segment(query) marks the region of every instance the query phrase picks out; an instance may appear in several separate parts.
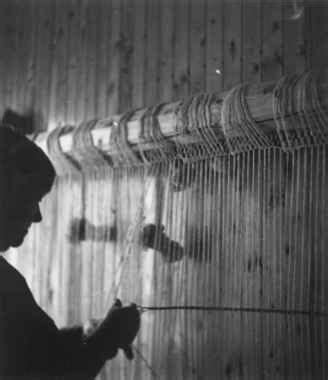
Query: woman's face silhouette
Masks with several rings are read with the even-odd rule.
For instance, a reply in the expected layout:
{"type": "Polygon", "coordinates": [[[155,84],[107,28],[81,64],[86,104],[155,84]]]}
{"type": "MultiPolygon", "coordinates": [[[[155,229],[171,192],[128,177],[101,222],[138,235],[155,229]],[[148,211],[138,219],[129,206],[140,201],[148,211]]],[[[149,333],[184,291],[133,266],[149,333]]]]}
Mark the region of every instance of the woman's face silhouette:
{"type": "Polygon", "coordinates": [[[30,228],[33,223],[39,223],[42,219],[39,204],[42,198],[46,193],[48,191],[43,191],[41,186],[36,190],[36,184],[30,176],[25,176],[21,173],[16,173],[12,178],[10,189],[6,197],[6,205],[3,216],[3,227],[0,234],[0,251],[6,250],[10,247],[17,247],[21,245],[30,228]]]}
{"type": "Polygon", "coordinates": [[[41,200],[51,189],[55,176],[54,168],[45,153],[36,145],[24,136],[18,134],[10,128],[5,126],[0,126],[0,252],[4,252],[11,247],[17,247],[21,245],[31,225],[42,220],[39,205],[41,200]]]}
{"type": "Polygon", "coordinates": [[[16,212],[15,215],[11,215],[8,221],[8,237],[9,239],[8,244],[12,247],[17,247],[21,245],[23,241],[29,230],[30,226],[34,223],[39,223],[42,219],[38,201],[36,200],[31,200],[20,207],[19,212],[16,212]]]}

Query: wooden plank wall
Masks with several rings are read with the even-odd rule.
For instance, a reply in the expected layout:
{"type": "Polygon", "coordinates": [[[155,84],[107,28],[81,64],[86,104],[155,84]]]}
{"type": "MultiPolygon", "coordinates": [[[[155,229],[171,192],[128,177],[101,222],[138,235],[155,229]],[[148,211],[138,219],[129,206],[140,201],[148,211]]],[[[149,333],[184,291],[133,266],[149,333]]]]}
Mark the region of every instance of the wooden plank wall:
{"type": "Polygon", "coordinates": [[[158,0],[154,1],[140,0],[2,0],[0,6],[1,33],[0,38],[1,55],[0,60],[1,81],[0,86],[1,105],[0,116],[7,106],[21,112],[33,111],[37,116],[38,128],[43,130],[67,123],[75,124],[86,118],[102,117],[162,101],[172,101],[199,91],[222,91],[241,81],[255,82],[276,79],[283,73],[301,71],[310,67],[320,67],[326,64],[327,25],[324,21],[328,8],[318,1],[306,3],[304,14],[294,21],[292,1],[250,0],[158,0]]]}
{"type": "MultiPolygon", "coordinates": [[[[293,21],[293,5],[290,1],[241,0],[1,0],[0,5],[0,116],[8,106],[19,112],[35,112],[38,130],[53,129],[56,125],[77,124],[86,119],[101,118],[130,109],[183,98],[200,91],[222,91],[241,81],[257,82],[278,79],[281,74],[326,66],[327,25],[324,21],[328,8],[323,2],[308,2],[303,16],[293,21]]],[[[327,311],[325,274],[327,262],[324,255],[328,243],[323,231],[327,221],[327,196],[326,150],[311,150],[288,157],[292,169],[287,187],[285,181],[285,161],[279,153],[249,153],[219,162],[197,163],[197,186],[182,193],[170,193],[163,178],[151,184],[151,194],[145,200],[147,221],[159,220],[168,227],[167,233],[183,245],[191,243],[188,256],[214,253],[213,261],[207,262],[187,259],[170,265],[164,263],[160,255],[149,252],[134,252],[120,295],[126,301],[134,300],[143,304],[187,304],[258,307],[327,311]]],[[[12,260],[24,273],[36,297],[61,326],[104,314],[114,270],[119,260],[125,231],[145,190],[136,173],[131,172],[114,181],[110,173],[92,176],[81,192],[81,182],[59,182],[41,207],[48,212],[44,222],[26,241],[20,255],[13,255],[12,260]],[[95,238],[73,244],[69,240],[71,223],[82,216],[98,225],[87,225],[87,234],[95,238]],[[114,224],[118,227],[119,245],[110,241],[108,227],[114,224]]],[[[145,313],[137,346],[162,379],[217,379],[232,379],[327,378],[325,354],[328,340],[325,320],[291,316],[191,311],[145,313]]],[[[120,358],[107,366],[101,378],[128,379],[151,379],[156,378],[139,356],[132,366],[120,358]]]]}

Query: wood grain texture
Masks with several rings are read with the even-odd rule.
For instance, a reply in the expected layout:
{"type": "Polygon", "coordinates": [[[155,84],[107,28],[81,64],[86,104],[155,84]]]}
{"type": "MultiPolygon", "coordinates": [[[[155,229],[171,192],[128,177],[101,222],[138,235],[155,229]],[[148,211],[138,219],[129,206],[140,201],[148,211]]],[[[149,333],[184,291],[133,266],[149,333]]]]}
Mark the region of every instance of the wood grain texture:
{"type": "Polygon", "coordinates": [[[79,84],[80,78],[79,73],[81,69],[81,64],[80,66],[82,49],[80,35],[80,24],[81,8],[76,7],[78,3],[76,0],[72,0],[68,2],[67,16],[69,25],[68,30],[69,35],[68,38],[67,63],[67,101],[65,122],[68,124],[73,124],[81,120],[77,112],[77,107],[79,96],[79,84]]]}
{"type": "Polygon", "coordinates": [[[261,26],[262,18],[261,8],[262,0],[257,0],[251,1],[247,0],[243,0],[243,40],[243,78],[244,82],[257,83],[261,81],[261,41],[261,26]]]}
{"type": "Polygon", "coordinates": [[[159,65],[160,61],[161,47],[160,43],[161,41],[160,34],[161,30],[160,25],[160,0],[154,0],[147,3],[147,18],[146,27],[147,41],[146,47],[145,77],[145,98],[146,104],[156,104],[159,100],[159,65]]]}
{"type": "Polygon", "coordinates": [[[120,43],[120,54],[121,58],[120,69],[120,88],[119,93],[120,99],[119,101],[120,105],[120,109],[127,110],[132,108],[132,82],[133,50],[133,41],[134,21],[134,17],[135,7],[137,7],[132,0],[126,0],[122,2],[121,24],[120,43]]]}
{"type": "Polygon", "coordinates": [[[224,15],[224,45],[223,49],[224,57],[223,73],[224,77],[224,89],[227,90],[233,86],[241,82],[242,78],[242,67],[241,63],[242,51],[242,5],[241,0],[235,0],[233,1],[225,0],[223,9],[224,15]]]}
{"type": "Polygon", "coordinates": [[[188,96],[190,92],[189,88],[190,76],[189,66],[190,62],[189,57],[189,21],[190,7],[189,0],[182,0],[178,2],[175,2],[176,26],[175,30],[174,47],[174,101],[188,96]]]}
{"type": "Polygon", "coordinates": [[[194,94],[199,92],[204,91],[205,76],[206,70],[206,52],[205,48],[206,44],[206,36],[205,15],[206,7],[202,3],[197,0],[190,0],[190,35],[189,39],[190,43],[189,47],[190,61],[190,94],[194,94]]]}
{"type": "Polygon", "coordinates": [[[167,0],[166,2],[162,2],[158,5],[160,14],[160,40],[159,44],[160,48],[159,71],[159,101],[170,101],[173,97],[173,93],[174,67],[175,63],[174,58],[174,41],[176,37],[176,13],[174,8],[175,4],[175,0],[167,0]]]}
{"type": "Polygon", "coordinates": [[[1,2],[3,31],[2,46],[2,66],[6,73],[1,83],[3,90],[3,108],[10,107],[23,112],[32,107],[38,115],[37,129],[52,129],[56,124],[78,123],[85,117],[85,113],[102,118],[130,108],[135,108],[160,102],[177,100],[197,91],[222,91],[241,81],[275,80],[284,72],[300,72],[304,68],[322,68],[325,63],[323,46],[326,40],[324,17],[327,8],[321,3],[307,4],[301,16],[295,20],[291,19],[293,8],[291,1],[275,2],[262,0],[214,1],[181,0],[176,2],[160,0],[153,2],[128,0],[123,2],[97,0],[92,2],[71,0],[66,2],[28,0],[23,2],[1,2]],[[221,70],[221,76],[216,73],[217,69],[221,70]]]}
{"type": "MultiPolygon", "coordinates": [[[[52,40],[56,25],[55,26],[56,2],[47,2],[38,9],[39,15],[37,19],[37,50],[35,58],[36,72],[36,92],[34,102],[31,106],[30,112],[34,113],[36,118],[36,127],[38,131],[43,131],[48,129],[49,115],[49,90],[51,82],[51,76],[49,75],[51,68],[53,55],[52,44],[52,40]]],[[[28,29],[30,21],[27,14],[23,15],[24,28],[22,32],[23,36],[19,48],[23,53],[26,48],[26,34],[28,35],[28,29]]],[[[23,13],[29,10],[26,2],[22,2],[21,6],[23,13]]],[[[26,112],[26,105],[21,104],[19,107],[17,104],[17,109],[22,112],[26,112]]],[[[22,87],[24,84],[23,77],[20,81],[22,87]]],[[[69,68],[63,70],[67,71],[67,76],[69,72],[69,68]]],[[[67,111],[65,117],[68,118],[67,111]]]]}
{"type": "MultiPolygon", "coordinates": [[[[292,154],[276,150],[244,153],[227,157],[213,157],[188,163],[186,175],[190,180],[195,169],[195,182],[184,191],[174,191],[170,185],[173,163],[167,161],[148,182],[140,168],[128,168],[119,173],[107,168],[88,178],[87,182],[60,179],[42,205],[44,223],[34,226],[22,247],[7,254],[10,259],[25,275],[38,301],[51,315],[59,326],[80,322],[90,317],[102,317],[113,300],[108,298],[124,252],[124,240],[140,203],[144,204],[145,223],[162,223],[167,236],[181,245],[184,254],[182,260],[170,264],[158,250],[144,248],[137,237],[117,291],[124,303],[134,302],[148,306],[197,305],[274,308],[328,312],[327,299],[328,292],[326,251],[328,243],[327,147],[300,149],[292,154]],[[87,217],[86,239],[69,240],[72,220],[87,217]],[[117,228],[117,240],[111,240],[108,226],[117,228]]],[[[168,101],[159,117],[162,131],[170,137],[177,137],[176,122],[177,101],[199,91],[221,92],[242,81],[249,81],[254,84],[249,95],[250,109],[257,120],[270,126],[272,115],[271,93],[275,82],[284,73],[300,72],[305,68],[322,68],[326,63],[326,6],[308,3],[303,17],[294,22],[288,19],[290,3],[259,0],[178,0],[117,0],[38,0],[14,1],[2,0],[0,4],[0,74],[0,115],[7,106],[24,113],[29,108],[38,114],[38,129],[49,130],[60,124],[76,124],[95,117],[101,119],[95,131],[95,137],[106,148],[110,130],[103,121],[131,109],[139,109],[129,123],[129,139],[134,145],[138,140],[142,108],[168,101]],[[105,136],[99,139],[98,130],[105,130],[105,136]]],[[[134,362],[127,362],[122,355],[108,363],[100,379],[259,379],[327,379],[328,334],[326,318],[304,315],[188,310],[169,311],[148,311],[142,314],[142,327],[135,344],[148,363],[136,353],[134,362]]],[[[324,78],[320,84],[320,96],[327,107],[327,82],[324,78]]],[[[213,115],[218,119],[221,104],[213,106],[213,115]]]]}
{"type": "Polygon", "coordinates": [[[223,71],[223,43],[224,39],[223,16],[223,1],[207,0],[206,15],[206,39],[205,43],[206,55],[205,59],[206,69],[206,92],[218,92],[222,91],[222,83],[224,74],[223,71]],[[220,73],[217,72],[218,69],[220,73]]]}
{"type": "Polygon", "coordinates": [[[312,6],[308,7],[309,18],[310,28],[308,35],[311,36],[309,44],[310,44],[310,66],[318,70],[321,70],[327,60],[327,49],[326,49],[328,38],[328,34],[327,23],[323,21],[327,18],[328,8],[326,2],[320,0],[312,2],[312,6]]]}
{"type": "Polygon", "coordinates": [[[270,0],[265,0],[262,2],[261,17],[261,23],[262,21],[261,30],[262,34],[261,37],[262,49],[261,70],[261,80],[273,79],[277,79],[282,75],[284,70],[283,49],[283,36],[282,32],[283,22],[283,16],[282,9],[283,3],[281,0],[274,2],[270,0]]]}
{"type": "Polygon", "coordinates": [[[303,4],[300,3],[300,10],[300,14],[297,18],[297,11],[296,11],[292,1],[287,0],[283,2],[282,6],[283,22],[283,50],[284,72],[285,74],[302,72],[307,68],[308,54],[308,50],[307,46],[308,42],[306,39],[306,31],[308,27],[308,16],[303,4]]]}
{"type": "Polygon", "coordinates": [[[121,59],[119,47],[121,27],[121,5],[120,1],[112,0],[112,6],[110,11],[111,19],[110,26],[111,26],[109,54],[110,54],[110,62],[108,70],[108,82],[107,96],[108,106],[107,110],[109,115],[114,113],[119,112],[119,77],[120,59],[121,59]]]}

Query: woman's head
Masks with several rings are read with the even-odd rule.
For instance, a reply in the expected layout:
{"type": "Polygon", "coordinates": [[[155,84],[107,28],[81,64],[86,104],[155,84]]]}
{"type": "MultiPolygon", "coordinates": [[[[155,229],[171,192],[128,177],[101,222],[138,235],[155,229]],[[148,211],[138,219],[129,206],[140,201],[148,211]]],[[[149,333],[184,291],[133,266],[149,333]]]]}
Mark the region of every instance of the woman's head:
{"type": "Polygon", "coordinates": [[[55,175],[54,169],[49,159],[39,147],[24,136],[18,133],[11,127],[4,125],[0,125],[0,251],[4,251],[11,247],[17,247],[22,243],[27,232],[31,224],[42,221],[39,207],[39,203],[45,194],[49,192],[52,186],[55,175]]]}

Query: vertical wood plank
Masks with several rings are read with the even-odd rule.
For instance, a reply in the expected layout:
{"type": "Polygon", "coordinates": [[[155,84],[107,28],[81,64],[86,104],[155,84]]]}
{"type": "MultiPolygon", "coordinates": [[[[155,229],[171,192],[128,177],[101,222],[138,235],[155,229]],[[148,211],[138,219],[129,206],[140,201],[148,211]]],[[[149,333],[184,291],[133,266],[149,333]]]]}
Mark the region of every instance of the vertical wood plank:
{"type": "MultiPolygon", "coordinates": [[[[55,28],[55,20],[54,16],[55,12],[55,2],[46,2],[43,4],[39,5],[39,9],[38,26],[36,36],[37,41],[36,70],[36,90],[34,108],[33,110],[36,115],[36,126],[38,131],[43,130],[43,131],[48,129],[49,99],[49,91],[51,76],[51,62],[52,56],[51,45],[51,41],[55,28]]],[[[25,3],[24,1],[21,6],[25,3]]]]}
{"type": "Polygon", "coordinates": [[[67,47],[68,39],[67,8],[67,3],[64,4],[61,0],[56,0],[56,5],[58,13],[58,19],[56,22],[57,27],[55,32],[56,44],[56,61],[55,61],[57,72],[57,79],[56,83],[54,83],[56,90],[55,94],[56,98],[56,105],[55,109],[56,115],[56,120],[60,122],[61,124],[65,124],[66,120],[65,120],[67,104],[67,54],[68,50],[67,47]]]}
{"type": "Polygon", "coordinates": [[[97,18],[97,2],[89,1],[86,12],[86,52],[87,50],[86,59],[86,92],[84,93],[84,97],[85,119],[89,120],[95,118],[96,106],[96,71],[97,59],[96,48],[98,43],[97,38],[96,32],[97,18]]]}
{"type": "Polygon", "coordinates": [[[132,108],[132,76],[131,76],[133,61],[133,43],[134,17],[133,18],[135,7],[139,6],[134,4],[132,0],[124,0],[122,3],[121,26],[120,43],[119,47],[121,57],[120,68],[120,88],[119,93],[120,99],[119,101],[121,110],[125,111],[132,108]]]}
{"type": "Polygon", "coordinates": [[[63,89],[64,91],[63,77],[65,74],[65,67],[63,59],[65,54],[65,51],[63,38],[64,32],[63,21],[63,9],[61,9],[61,4],[59,0],[56,0],[55,7],[55,11],[53,16],[55,19],[55,23],[56,27],[53,33],[51,42],[52,48],[51,82],[49,90],[50,94],[49,101],[49,117],[50,129],[63,122],[64,113],[63,106],[63,89]]]}
{"type": "Polygon", "coordinates": [[[262,3],[262,15],[261,19],[262,25],[262,51],[261,74],[261,80],[266,81],[279,79],[283,72],[284,66],[282,51],[282,44],[283,40],[282,29],[282,3],[280,0],[275,2],[268,0],[264,0],[262,3]]]}
{"type": "Polygon", "coordinates": [[[111,61],[109,66],[108,85],[107,93],[108,97],[108,108],[107,110],[109,115],[114,115],[120,111],[119,104],[119,85],[120,81],[119,77],[120,59],[120,54],[119,45],[120,37],[121,3],[119,0],[112,0],[111,17],[111,35],[110,44],[108,52],[111,61]]]}
{"type": "Polygon", "coordinates": [[[93,242],[91,238],[92,234],[93,224],[92,213],[93,197],[92,193],[93,187],[92,178],[87,179],[85,174],[81,184],[83,193],[82,198],[82,208],[81,217],[88,221],[85,227],[85,239],[84,239],[78,243],[81,256],[81,275],[79,280],[81,292],[81,320],[85,321],[93,317],[92,313],[93,295],[93,267],[94,263],[93,250],[93,242]]]}
{"type": "Polygon", "coordinates": [[[19,59],[19,45],[21,34],[20,25],[22,21],[22,14],[23,6],[18,2],[14,0],[12,3],[13,9],[13,13],[11,19],[12,35],[11,44],[11,64],[10,62],[12,73],[10,76],[10,85],[11,95],[9,101],[11,108],[17,110],[19,94],[18,81],[19,71],[19,67],[21,63],[19,59]]]}
{"type": "Polygon", "coordinates": [[[147,23],[147,4],[146,0],[140,0],[137,7],[135,9],[134,21],[133,42],[133,56],[132,79],[132,101],[133,107],[138,108],[145,106],[145,88],[146,82],[145,78],[146,72],[145,67],[146,51],[147,41],[148,35],[146,31],[147,23]]]}
{"type": "Polygon", "coordinates": [[[308,204],[307,200],[308,196],[308,188],[307,184],[308,180],[308,170],[307,149],[304,149],[302,152],[301,184],[299,185],[302,187],[301,198],[301,210],[302,220],[301,227],[303,232],[300,241],[301,247],[300,251],[301,259],[302,264],[301,275],[303,279],[301,287],[301,291],[302,307],[306,309],[308,304],[308,293],[309,285],[307,277],[307,271],[309,256],[307,246],[308,239],[307,234],[308,212],[308,204]]]}
{"type": "Polygon", "coordinates": [[[298,151],[296,154],[295,165],[294,169],[295,173],[295,190],[294,197],[295,201],[294,206],[293,220],[294,226],[294,243],[296,255],[295,256],[295,280],[293,296],[294,300],[293,307],[298,310],[302,310],[304,306],[302,303],[302,299],[301,297],[303,280],[302,275],[301,247],[301,241],[300,236],[304,233],[301,229],[301,211],[300,207],[301,203],[300,185],[301,167],[301,156],[302,152],[298,151]]]}
{"type": "MultiPolygon", "coordinates": [[[[5,49],[5,45],[6,41],[5,36],[5,31],[6,25],[3,18],[4,18],[5,10],[6,9],[5,2],[1,2],[0,7],[1,10],[0,15],[1,19],[0,26],[0,45],[3,51],[5,49]]],[[[1,53],[0,58],[0,74],[3,79],[5,77],[6,69],[6,55],[1,53]]],[[[3,80],[1,81],[0,82],[0,95],[3,100],[6,98],[5,97],[5,81],[3,80]]],[[[0,102],[0,114],[2,118],[2,116],[6,105],[5,101],[0,102]]]]}
{"type": "MultiPolygon", "coordinates": [[[[323,191],[322,206],[325,211],[324,213],[321,213],[321,223],[322,231],[324,230],[325,226],[328,222],[328,199],[327,192],[323,189],[327,189],[328,183],[328,173],[327,169],[328,151],[327,147],[323,147],[322,160],[322,187],[323,191]]],[[[321,243],[321,250],[323,253],[327,246],[328,242],[328,237],[326,233],[322,233],[320,237],[321,243]]],[[[328,283],[324,280],[322,280],[322,288],[323,286],[322,295],[323,300],[327,299],[328,289],[328,283]]],[[[328,265],[328,261],[326,255],[323,255],[322,275],[322,279],[324,279],[324,273],[326,272],[328,265]]],[[[324,301],[321,307],[321,311],[327,312],[328,308],[324,301]]]]}
{"type": "Polygon", "coordinates": [[[323,163],[324,153],[325,147],[320,147],[317,153],[317,164],[316,183],[317,189],[316,212],[316,219],[317,227],[316,225],[317,237],[316,235],[317,243],[317,254],[318,258],[317,267],[318,265],[317,274],[317,288],[318,296],[317,305],[316,309],[322,311],[325,302],[324,293],[324,289],[325,277],[323,268],[325,268],[325,263],[324,256],[325,258],[324,250],[322,246],[322,241],[325,235],[324,230],[322,223],[322,211],[321,211],[325,204],[325,181],[324,183],[325,176],[323,163]]]}
{"type": "Polygon", "coordinates": [[[4,8],[4,18],[3,22],[5,23],[4,34],[4,39],[3,54],[6,58],[6,74],[3,78],[4,84],[3,101],[6,105],[8,107],[12,106],[12,98],[14,90],[14,86],[13,79],[15,75],[15,61],[16,35],[17,31],[15,27],[16,16],[15,13],[15,1],[5,1],[4,8]]]}
{"type": "Polygon", "coordinates": [[[25,90],[24,93],[24,109],[29,109],[33,108],[33,106],[35,95],[35,83],[36,65],[35,59],[36,45],[37,41],[36,34],[38,24],[37,17],[37,4],[38,4],[37,0],[33,0],[29,2],[29,10],[26,22],[27,22],[27,29],[26,33],[30,34],[26,46],[26,57],[25,55],[26,63],[25,90]]]}
{"type": "Polygon", "coordinates": [[[175,20],[176,30],[174,42],[174,99],[175,100],[189,96],[189,80],[190,82],[189,62],[189,0],[182,0],[175,3],[175,10],[176,18],[175,20]]]}
{"type": "Polygon", "coordinates": [[[310,23],[310,32],[307,37],[310,38],[311,42],[310,52],[311,60],[310,58],[311,69],[322,70],[326,65],[328,57],[328,51],[327,47],[328,43],[328,26],[326,21],[328,13],[328,6],[324,0],[317,0],[308,3],[307,13],[309,11],[310,23]]]}
{"type": "MultiPolygon", "coordinates": [[[[80,236],[80,231],[74,231],[74,239],[67,239],[66,244],[68,246],[65,254],[69,257],[69,275],[68,284],[69,288],[68,293],[68,319],[69,323],[74,324],[84,322],[86,321],[82,319],[83,300],[81,296],[82,291],[81,288],[81,280],[83,253],[81,249],[80,236]]],[[[71,199],[74,199],[73,206],[71,209],[71,214],[69,215],[67,228],[72,235],[72,223],[81,220],[83,206],[82,202],[81,179],[79,181],[75,181],[70,185],[71,189],[71,199]]]]}
{"type": "Polygon", "coordinates": [[[283,52],[284,72],[285,74],[296,73],[301,73],[305,70],[307,57],[306,56],[307,50],[305,32],[306,28],[307,18],[305,13],[304,4],[299,4],[300,9],[304,9],[297,18],[297,13],[294,6],[296,1],[286,0],[282,3],[283,9],[282,8],[283,22],[283,52]]]}
{"type": "Polygon", "coordinates": [[[262,306],[266,308],[271,308],[275,306],[272,299],[273,294],[272,289],[274,286],[274,279],[272,270],[274,253],[272,249],[272,244],[273,240],[270,235],[272,234],[271,228],[272,216],[269,206],[269,200],[270,184],[272,180],[270,177],[272,174],[272,161],[269,162],[268,157],[270,151],[266,149],[261,157],[262,165],[263,163],[262,170],[263,172],[261,178],[262,184],[261,188],[262,194],[262,230],[263,236],[262,249],[261,249],[263,277],[264,278],[263,285],[263,299],[262,306]]]}
{"type": "Polygon", "coordinates": [[[96,24],[97,45],[96,50],[97,59],[96,72],[96,100],[95,98],[96,106],[96,118],[104,118],[109,116],[107,109],[108,104],[107,100],[108,82],[108,73],[111,62],[111,58],[109,54],[109,43],[111,36],[110,26],[111,24],[111,2],[108,0],[99,0],[97,5],[98,11],[97,20],[100,20],[96,24]]]}
{"type": "Polygon", "coordinates": [[[194,94],[205,90],[204,85],[205,81],[206,63],[205,44],[206,46],[205,10],[206,11],[205,3],[200,2],[197,0],[190,0],[190,47],[189,45],[190,53],[190,94],[194,94]]]}
{"type": "Polygon", "coordinates": [[[159,97],[160,101],[168,102],[173,100],[173,71],[174,67],[173,52],[173,43],[176,30],[176,24],[174,8],[174,0],[168,0],[164,1],[160,0],[160,38],[160,49],[159,72],[159,97]]]}
{"type": "Polygon", "coordinates": [[[87,81],[86,77],[87,69],[86,65],[87,47],[87,32],[86,28],[87,20],[87,0],[84,0],[79,3],[77,10],[78,25],[72,25],[72,43],[75,43],[75,47],[72,46],[72,51],[70,48],[70,64],[72,69],[69,73],[69,85],[70,83],[69,93],[72,97],[72,104],[69,105],[68,112],[73,112],[74,116],[73,118],[76,124],[78,124],[85,120],[85,93],[87,90],[87,81]],[[76,71],[74,69],[75,61],[77,66],[76,71]]]}
{"type": "Polygon", "coordinates": [[[224,72],[223,63],[223,43],[224,39],[223,18],[223,0],[207,0],[206,15],[206,24],[207,28],[206,33],[206,55],[205,59],[206,67],[206,92],[218,92],[222,91],[223,70],[224,72]]]}
{"type": "Polygon", "coordinates": [[[149,105],[156,104],[159,100],[159,66],[160,48],[161,50],[160,41],[160,12],[159,0],[154,0],[147,3],[147,40],[146,61],[145,65],[146,69],[146,73],[145,77],[146,83],[145,90],[146,88],[146,104],[149,105]]]}
{"type": "Polygon", "coordinates": [[[246,82],[258,83],[261,79],[260,75],[261,71],[261,0],[243,0],[243,66],[242,79],[246,82]]]}
{"type": "Polygon", "coordinates": [[[79,93],[80,81],[79,73],[81,64],[81,59],[82,49],[81,42],[80,19],[82,17],[81,11],[82,7],[77,0],[70,0],[67,4],[67,19],[69,24],[67,37],[68,41],[67,62],[67,102],[65,118],[67,124],[74,125],[82,119],[77,114],[77,104],[78,100],[81,96],[81,93],[79,93]]]}
{"type": "Polygon", "coordinates": [[[224,2],[224,75],[223,79],[224,81],[224,89],[228,89],[241,82],[241,61],[242,41],[241,37],[242,23],[242,11],[241,0],[232,1],[226,0],[224,2]]]}
{"type": "Polygon", "coordinates": [[[313,235],[314,231],[314,227],[313,223],[314,219],[314,211],[313,207],[314,199],[314,188],[313,183],[314,175],[314,151],[312,147],[308,149],[309,151],[308,157],[309,161],[309,179],[307,184],[308,188],[309,200],[309,207],[308,230],[308,252],[309,257],[308,274],[308,285],[309,291],[308,306],[307,304],[308,310],[314,310],[315,294],[314,290],[315,288],[315,259],[314,244],[315,244],[313,235]]]}

